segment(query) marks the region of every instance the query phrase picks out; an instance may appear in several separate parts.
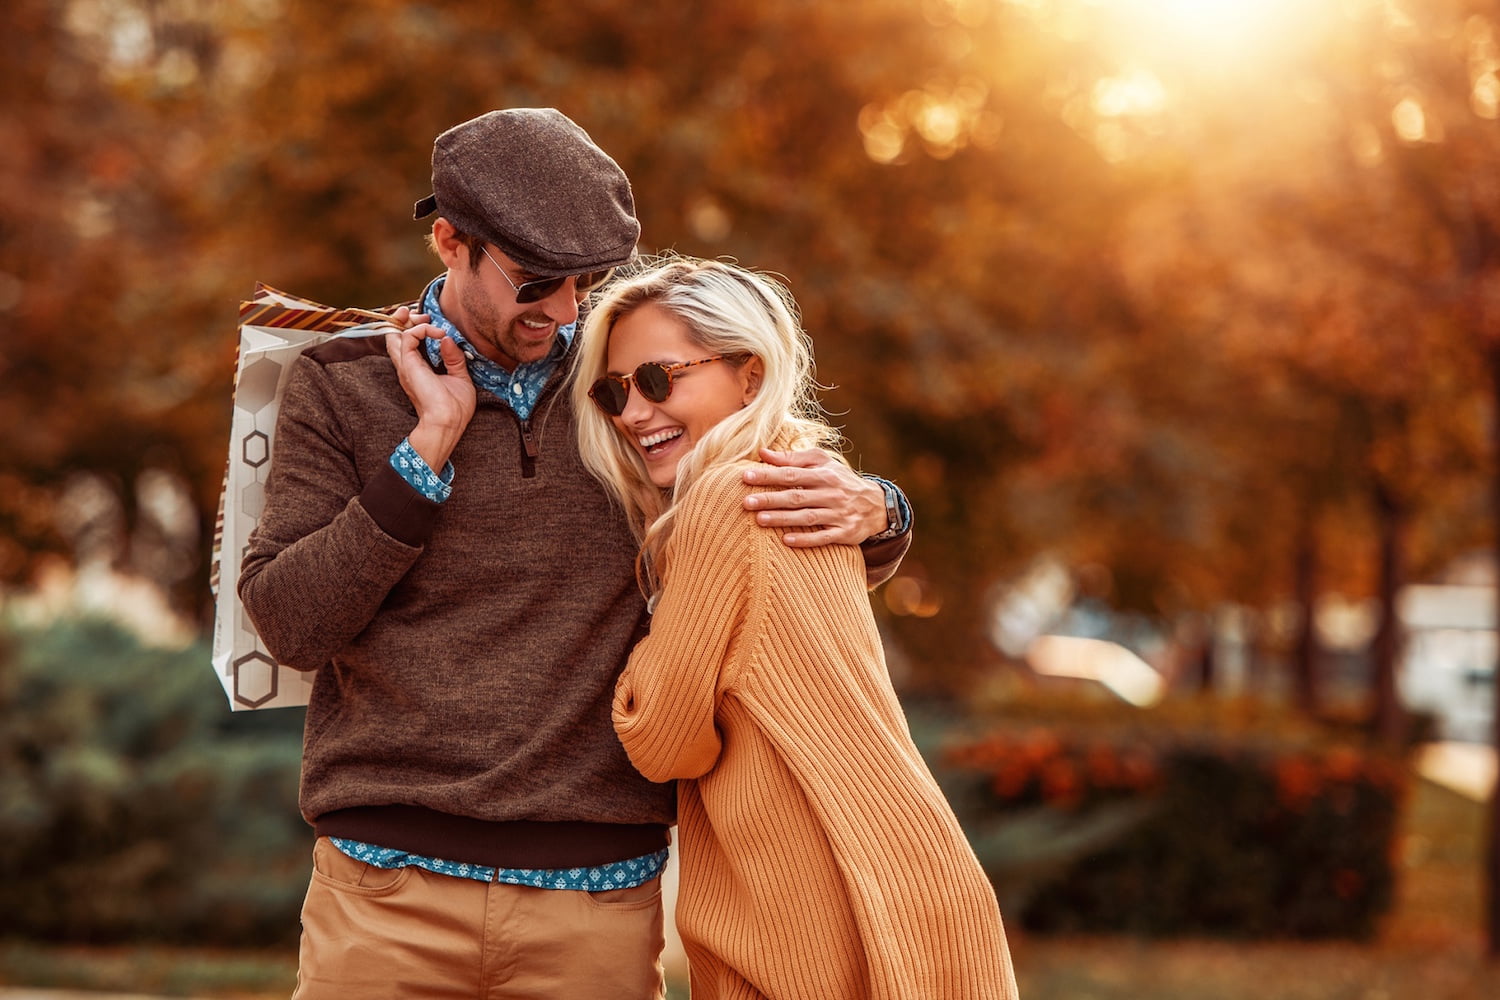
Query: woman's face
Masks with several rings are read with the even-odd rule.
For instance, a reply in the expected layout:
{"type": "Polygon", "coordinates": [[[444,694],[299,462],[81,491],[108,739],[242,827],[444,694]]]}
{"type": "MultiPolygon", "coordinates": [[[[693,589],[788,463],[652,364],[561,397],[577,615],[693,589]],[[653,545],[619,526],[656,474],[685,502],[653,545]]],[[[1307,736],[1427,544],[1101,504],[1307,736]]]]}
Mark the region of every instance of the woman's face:
{"type": "MultiPolygon", "coordinates": [[[[675,484],[678,463],[715,424],[744,406],[753,397],[759,364],[754,359],[738,368],[725,361],[714,361],[672,371],[670,393],[662,403],[648,400],[631,377],[624,411],[611,421],[642,458],[652,482],[663,489],[675,484]]],[[[644,304],[617,321],[611,331],[606,360],[609,375],[630,376],[645,362],[668,366],[698,361],[714,355],[692,341],[685,323],[655,303],[644,304]]]]}

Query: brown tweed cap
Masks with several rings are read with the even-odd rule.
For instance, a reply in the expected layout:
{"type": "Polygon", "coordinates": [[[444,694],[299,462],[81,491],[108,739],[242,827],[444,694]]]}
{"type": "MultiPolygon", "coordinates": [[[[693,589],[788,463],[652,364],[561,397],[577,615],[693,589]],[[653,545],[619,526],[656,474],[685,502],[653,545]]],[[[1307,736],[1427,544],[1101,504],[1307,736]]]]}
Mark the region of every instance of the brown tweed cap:
{"type": "Polygon", "coordinates": [[[421,219],[437,211],[459,230],[494,244],[526,271],[542,277],[582,273],[621,265],[631,259],[640,233],[629,182],[621,168],[576,124],[555,109],[522,108],[492,111],[446,130],[435,140],[432,157],[432,194],[414,205],[414,218],[421,219]]]}

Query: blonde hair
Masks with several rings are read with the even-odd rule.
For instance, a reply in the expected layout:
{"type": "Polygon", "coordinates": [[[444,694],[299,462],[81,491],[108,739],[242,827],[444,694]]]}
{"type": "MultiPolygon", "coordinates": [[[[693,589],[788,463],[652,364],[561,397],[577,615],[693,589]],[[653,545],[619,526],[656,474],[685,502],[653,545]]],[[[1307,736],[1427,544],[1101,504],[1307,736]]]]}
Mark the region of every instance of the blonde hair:
{"type": "Polygon", "coordinates": [[[678,499],[708,470],[730,462],[758,457],[759,449],[774,446],[791,449],[823,447],[838,456],[842,435],[825,421],[815,394],[811,340],[801,327],[799,310],[788,289],[773,277],[720,261],[675,256],[640,260],[608,286],[585,321],[574,363],[572,390],[583,462],[625,510],[641,550],[636,575],[648,595],[657,588],[678,499]],[[722,355],[737,368],[757,358],[763,369],[758,391],[746,406],[717,423],[678,464],[675,486],[664,490],[653,484],[637,451],[587,395],[590,385],[607,371],[607,351],[614,324],[648,303],[666,311],[685,324],[690,340],[707,354],[722,355]]]}

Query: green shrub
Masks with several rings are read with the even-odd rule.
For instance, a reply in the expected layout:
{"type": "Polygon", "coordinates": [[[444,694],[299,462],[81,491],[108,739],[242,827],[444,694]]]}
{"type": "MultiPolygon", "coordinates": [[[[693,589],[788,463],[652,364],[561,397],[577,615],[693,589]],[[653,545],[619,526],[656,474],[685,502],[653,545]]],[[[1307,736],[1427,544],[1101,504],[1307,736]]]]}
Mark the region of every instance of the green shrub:
{"type": "Polygon", "coordinates": [[[1261,709],[1243,705],[1176,704],[1154,711],[1068,710],[1043,702],[966,732],[949,743],[939,760],[960,813],[1014,920],[1036,932],[1122,931],[1139,934],[1322,938],[1367,938],[1391,904],[1394,882],[1392,855],[1406,777],[1401,762],[1261,709]],[[1038,872],[1016,864],[1016,855],[976,830],[1034,829],[1038,838],[1054,847],[1055,863],[1038,872]],[[1015,892],[1017,869],[1029,875],[1015,892]]]}
{"type": "Polygon", "coordinates": [[[209,665],[209,649],[203,643],[178,651],[147,648],[119,627],[95,620],[0,634],[0,936],[76,941],[171,940],[232,944],[283,944],[295,941],[312,837],[296,807],[302,714],[299,710],[232,715],[209,665]]]}

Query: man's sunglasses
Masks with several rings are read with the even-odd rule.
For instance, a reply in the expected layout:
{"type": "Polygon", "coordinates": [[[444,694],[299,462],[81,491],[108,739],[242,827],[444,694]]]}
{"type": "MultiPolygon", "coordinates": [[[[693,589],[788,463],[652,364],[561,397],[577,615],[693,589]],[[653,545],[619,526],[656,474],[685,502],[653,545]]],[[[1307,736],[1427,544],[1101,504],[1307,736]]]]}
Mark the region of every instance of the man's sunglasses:
{"type": "Polygon", "coordinates": [[[604,375],[594,381],[588,392],[589,396],[602,411],[612,417],[620,416],[627,405],[629,390],[632,381],[646,399],[654,403],[664,403],[671,394],[674,374],[686,368],[726,359],[723,355],[683,363],[663,364],[653,362],[642,363],[629,375],[604,375]]]}
{"type": "Polygon", "coordinates": [[[571,277],[576,278],[575,296],[580,301],[590,292],[606,282],[613,273],[613,268],[583,274],[541,278],[516,284],[501,265],[491,256],[486,248],[481,246],[482,252],[495,266],[516,291],[516,304],[525,304],[540,301],[552,295],[571,277]]]}

